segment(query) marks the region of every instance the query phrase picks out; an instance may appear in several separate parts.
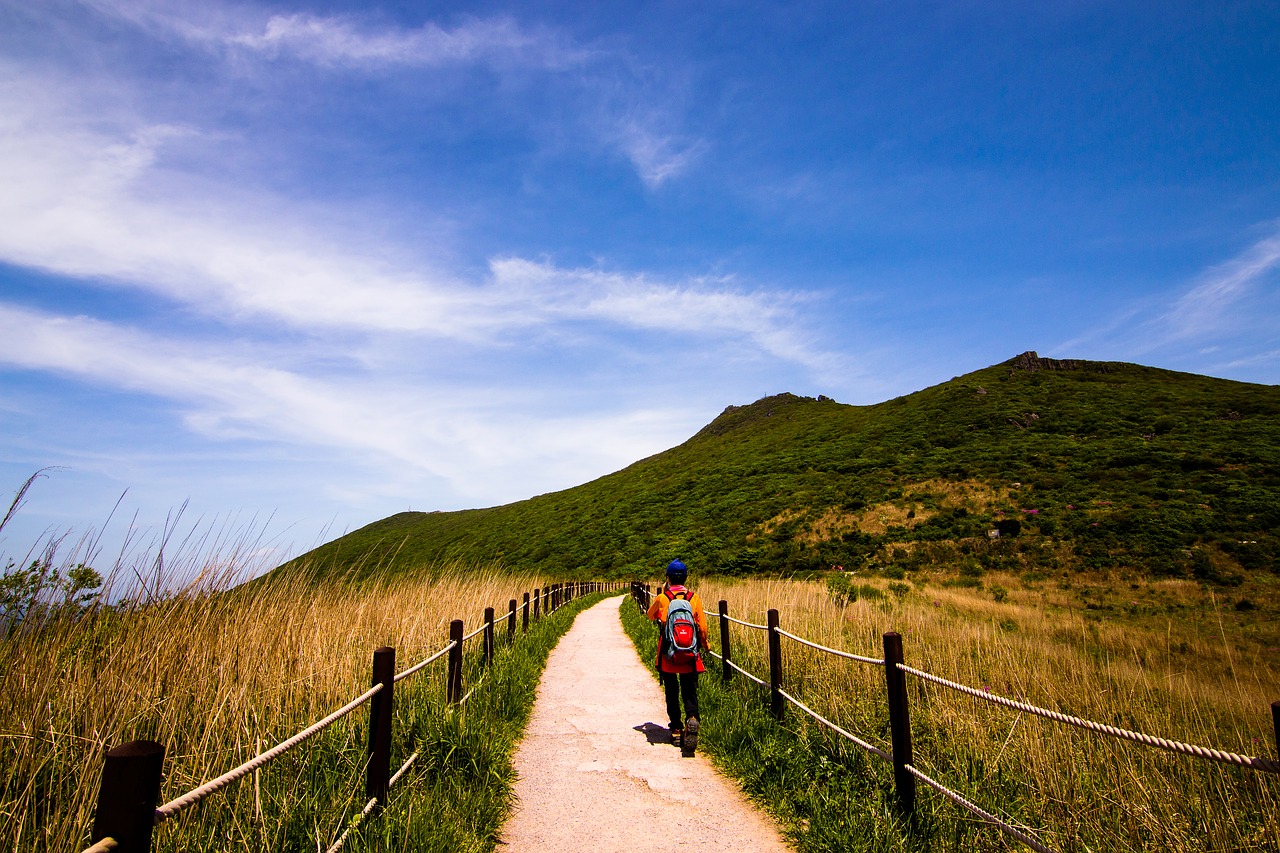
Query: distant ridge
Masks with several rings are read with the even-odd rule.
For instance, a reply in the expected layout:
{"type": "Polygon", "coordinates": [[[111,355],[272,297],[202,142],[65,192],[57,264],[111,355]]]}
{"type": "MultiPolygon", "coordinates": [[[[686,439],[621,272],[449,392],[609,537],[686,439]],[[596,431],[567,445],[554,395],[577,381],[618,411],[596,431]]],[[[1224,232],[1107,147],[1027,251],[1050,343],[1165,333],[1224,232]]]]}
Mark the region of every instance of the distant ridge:
{"type": "Polygon", "coordinates": [[[895,574],[929,564],[973,564],[1017,570],[1090,570],[1195,577],[1207,583],[1236,584],[1248,573],[1274,573],[1280,553],[1280,389],[1124,363],[1046,358],[1027,351],[999,364],[872,406],[854,406],[784,393],[727,409],[683,444],[584,485],[500,507],[453,512],[400,513],[350,533],[281,568],[318,574],[425,571],[445,560],[493,564],[562,576],[645,576],[678,555],[701,570],[730,574],[813,571],[835,566],[895,574]]]}

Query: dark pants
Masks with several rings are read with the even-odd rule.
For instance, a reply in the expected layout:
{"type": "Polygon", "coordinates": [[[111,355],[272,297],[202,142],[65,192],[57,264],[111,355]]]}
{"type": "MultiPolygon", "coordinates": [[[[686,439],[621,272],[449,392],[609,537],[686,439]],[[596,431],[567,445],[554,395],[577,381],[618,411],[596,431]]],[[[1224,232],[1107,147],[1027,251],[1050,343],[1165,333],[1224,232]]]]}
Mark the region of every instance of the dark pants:
{"type": "Polygon", "coordinates": [[[661,672],[660,677],[664,690],[670,727],[674,729],[683,729],[680,701],[683,697],[685,717],[699,717],[697,689],[699,673],[671,673],[661,672]]]}

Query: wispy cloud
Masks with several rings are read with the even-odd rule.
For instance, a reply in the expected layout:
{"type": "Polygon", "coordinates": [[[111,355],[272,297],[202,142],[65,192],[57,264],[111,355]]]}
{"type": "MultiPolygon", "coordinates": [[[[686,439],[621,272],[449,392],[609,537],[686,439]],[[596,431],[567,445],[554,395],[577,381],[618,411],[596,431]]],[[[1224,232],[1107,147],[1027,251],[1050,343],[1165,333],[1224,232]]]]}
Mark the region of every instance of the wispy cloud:
{"type": "Polygon", "coordinates": [[[53,88],[28,79],[0,91],[0,182],[8,189],[0,198],[0,260],[126,288],[140,288],[221,320],[268,319],[303,330],[346,329],[361,332],[396,332],[476,342],[545,324],[593,319],[633,328],[746,334],[769,355],[810,364],[816,357],[792,335],[791,295],[737,292],[727,279],[658,283],[642,275],[556,267],[515,258],[493,260],[489,278],[469,281],[429,267],[432,262],[353,227],[344,234],[301,217],[282,199],[202,183],[198,207],[187,200],[190,177],[158,167],[168,145],[179,147],[200,134],[194,129],[170,126],[135,126],[125,119],[90,130],[67,116],[53,88]]]}
{"type": "Polygon", "coordinates": [[[563,69],[588,59],[592,52],[576,47],[553,31],[543,28],[523,28],[510,17],[472,18],[448,29],[430,21],[417,28],[380,27],[355,15],[329,16],[304,13],[280,14],[252,5],[147,3],[85,0],[86,4],[107,16],[128,22],[161,38],[175,37],[211,50],[257,54],[269,59],[290,59],[322,65],[375,69],[390,66],[435,67],[481,63],[563,69]]]}
{"type": "Polygon", "coordinates": [[[374,375],[362,372],[341,376],[312,376],[286,364],[295,357],[275,353],[286,366],[273,366],[260,348],[232,345],[225,341],[170,340],[87,317],[66,317],[0,303],[0,363],[7,367],[58,374],[101,387],[146,394],[174,402],[189,429],[216,441],[282,441],[294,446],[325,447],[358,457],[383,470],[408,470],[445,479],[458,495],[485,495],[517,489],[509,498],[523,497],[530,481],[546,483],[549,465],[560,469],[555,480],[566,487],[661,449],[685,414],[653,408],[614,414],[567,413],[559,417],[538,412],[531,390],[456,387],[443,378],[374,375]]]}
{"type": "Polygon", "coordinates": [[[1273,228],[1272,233],[1254,242],[1235,257],[1207,269],[1170,298],[1148,297],[1142,304],[1130,305],[1083,334],[1059,345],[1060,352],[1085,350],[1110,352],[1110,357],[1141,358],[1159,352],[1175,363],[1191,353],[1200,355],[1221,354],[1227,367],[1241,367],[1249,362],[1231,358],[1234,337],[1257,329],[1260,323],[1270,326],[1272,335],[1279,331],[1274,322],[1274,307],[1262,305],[1277,288],[1268,287],[1280,266],[1280,231],[1273,228]]]}
{"type": "Polygon", "coordinates": [[[1168,336],[1177,339],[1195,339],[1227,331],[1241,317],[1233,309],[1271,272],[1280,267],[1280,230],[1276,233],[1255,243],[1237,257],[1206,272],[1194,286],[1176,301],[1170,310],[1159,321],[1166,326],[1168,336]]]}
{"type": "Polygon", "coordinates": [[[645,186],[655,190],[687,171],[707,151],[707,142],[680,128],[672,109],[673,93],[650,73],[639,77],[628,56],[587,44],[581,44],[555,28],[523,25],[510,16],[466,19],[449,28],[429,21],[416,28],[386,26],[357,15],[329,16],[302,13],[278,14],[253,5],[136,3],[113,0],[83,0],[103,15],[127,22],[161,40],[181,42],[238,63],[290,61],[328,69],[372,73],[393,69],[489,68],[518,89],[528,85],[528,74],[542,75],[536,86],[552,86],[583,105],[577,120],[585,134],[625,156],[645,186]]]}
{"type": "Polygon", "coordinates": [[[615,134],[620,147],[631,161],[642,181],[650,188],[658,188],[670,180],[679,176],[704,155],[709,146],[702,140],[688,140],[677,135],[657,133],[652,127],[629,121],[619,122],[615,134]]]}

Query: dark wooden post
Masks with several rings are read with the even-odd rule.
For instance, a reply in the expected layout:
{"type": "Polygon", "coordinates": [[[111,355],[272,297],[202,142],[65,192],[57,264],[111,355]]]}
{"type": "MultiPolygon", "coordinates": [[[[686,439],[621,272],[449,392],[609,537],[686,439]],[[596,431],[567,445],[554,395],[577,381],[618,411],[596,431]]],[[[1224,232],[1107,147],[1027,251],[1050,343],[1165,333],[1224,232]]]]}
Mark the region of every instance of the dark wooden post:
{"type": "Polygon", "coordinates": [[[494,654],[494,619],[495,611],[493,607],[486,607],[484,613],[484,626],[485,628],[483,636],[484,650],[484,657],[486,668],[492,665],[494,654]]]}
{"type": "Polygon", "coordinates": [[[370,712],[367,767],[366,774],[366,797],[377,800],[379,806],[385,805],[389,787],[391,754],[391,731],[393,715],[393,693],[395,669],[395,650],[390,647],[381,647],[373,653],[373,672],[371,686],[381,684],[383,689],[373,696],[370,703],[370,712]]]}
{"type": "Polygon", "coordinates": [[[720,641],[722,657],[722,679],[727,682],[731,679],[733,670],[730,664],[731,656],[727,601],[721,599],[718,606],[720,627],[720,641]]]}
{"type": "Polygon", "coordinates": [[[450,641],[454,644],[449,653],[448,658],[447,687],[447,701],[453,704],[461,703],[462,693],[462,666],[463,658],[462,639],[464,635],[463,620],[452,620],[450,624],[450,641]]]}
{"type": "Polygon", "coordinates": [[[780,635],[777,631],[779,624],[779,617],[777,609],[769,609],[768,614],[768,640],[770,675],[770,713],[777,720],[781,720],[783,715],[784,701],[781,694],[782,666],[780,635]]]}
{"type": "Polygon", "coordinates": [[[542,590],[539,588],[535,588],[533,595],[533,616],[536,622],[539,616],[541,597],[542,590]]]}
{"type": "Polygon", "coordinates": [[[527,634],[529,629],[530,613],[530,593],[524,592],[522,602],[522,633],[527,634]]]}
{"type": "Polygon", "coordinates": [[[883,634],[883,643],[895,784],[895,790],[899,807],[905,813],[911,814],[914,809],[916,789],[915,779],[907,769],[907,765],[913,765],[913,756],[905,674],[898,668],[904,661],[902,638],[896,631],[883,634]]]}
{"type": "Polygon", "coordinates": [[[1280,700],[1272,703],[1271,707],[1275,732],[1275,737],[1277,753],[1277,757],[1280,758],[1280,700]]]}
{"type": "Polygon", "coordinates": [[[516,626],[517,604],[516,598],[509,600],[509,610],[507,631],[509,644],[514,643],[516,626]]]}
{"type": "Polygon", "coordinates": [[[160,788],[165,747],[155,741],[133,741],[108,750],[102,772],[92,835],[95,842],[108,837],[115,839],[119,853],[149,853],[160,788]]]}

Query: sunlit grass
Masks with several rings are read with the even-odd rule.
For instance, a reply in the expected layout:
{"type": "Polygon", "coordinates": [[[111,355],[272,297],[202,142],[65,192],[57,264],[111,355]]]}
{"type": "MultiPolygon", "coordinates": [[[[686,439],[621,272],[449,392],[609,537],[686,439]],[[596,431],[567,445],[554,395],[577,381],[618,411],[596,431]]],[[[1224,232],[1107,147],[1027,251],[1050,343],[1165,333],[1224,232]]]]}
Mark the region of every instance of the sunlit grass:
{"type": "MultiPolygon", "coordinates": [[[[462,618],[469,631],[480,625],[486,605],[505,615],[508,601],[545,584],[542,579],[459,565],[439,565],[424,573],[428,579],[311,583],[302,574],[236,586],[236,560],[223,551],[201,556],[192,551],[185,564],[169,567],[194,579],[178,590],[133,591],[130,603],[53,613],[41,623],[25,625],[0,645],[0,850],[69,851],[88,845],[104,751],[129,740],[154,739],[167,747],[161,802],[186,792],[303,729],[369,688],[373,649],[385,645],[396,647],[399,671],[446,645],[450,619],[462,618]]],[[[393,769],[415,749],[426,753],[395,791],[387,811],[363,831],[363,849],[401,849],[410,838],[417,849],[486,849],[508,806],[511,748],[521,733],[546,653],[570,622],[568,613],[534,623],[528,636],[509,649],[500,624],[496,675],[478,682],[480,637],[468,644],[468,686],[483,684],[461,713],[444,706],[443,660],[396,686],[397,715],[393,769]]],[[[156,849],[325,849],[363,805],[367,711],[361,708],[302,746],[156,829],[156,849]]]]}
{"type": "MultiPolygon", "coordinates": [[[[1166,581],[1118,590],[1098,580],[1077,578],[1065,589],[1052,582],[988,574],[985,589],[928,583],[862,582],[874,591],[851,603],[835,603],[823,583],[779,580],[707,581],[697,587],[710,609],[723,597],[735,618],[763,624],[768,608],[780,610],[781,627],[815,642],[872,657],[882,657],[882,633],[894,629],[903,635],[907,664],[968,685],[1074,715],[1171,739],[1251,755],[1275,757],[1270,704],[1280,697],[1279,625],[1262,626],[1218,605],[1212,595],[1192,582],[1166,581]]],[[[1063,850],[1268,850],[1280,845],[1280,777],[1208,762],[1100,736],[1002,708],[909,677],[916,766],[988,809],[1029,826],[1052,848],[1063,850]]],[[[813,651],[783,638],[784,688],[865,739],[889,750],[883,670],[813,651]]],[[[1006,843],[992,831],[975,831],[971,817],[922,790],[923,820],[888,846],[850,839],[848,849],[999,849],[1006,843]]],[[[815,839],[833,837],[810,806],[825,784],[811,775],[778,788],[776,775],[756,793],[793,801],[777,808],[815,839]]],[[[765,633],[732,626],[733,657],[756,674],[767,678],[765,633]]],[[[892,788],[887,766],[873,757],[855,762],[865,785],[861,797],[889,801],[892,788]]],[[[819,733],[792,708],[784,725],[830,746],[834,738],[819,733]]],[[[715,750],[719,721],[707,719],[707,743],[715,750]]],[[[746,751],[729,762],[739,771],[752,760],[746,751]]],[[[763,690],[744,687],[751,703],[764,702],[763,690]]],[[[876,812],[885,805],[865,803],[853,807],[876,812]]],[[[819,763],[820,749],[800,762],[819,763]]],[[[829,849],[816,840],[805,849],[829,849]]]]}

